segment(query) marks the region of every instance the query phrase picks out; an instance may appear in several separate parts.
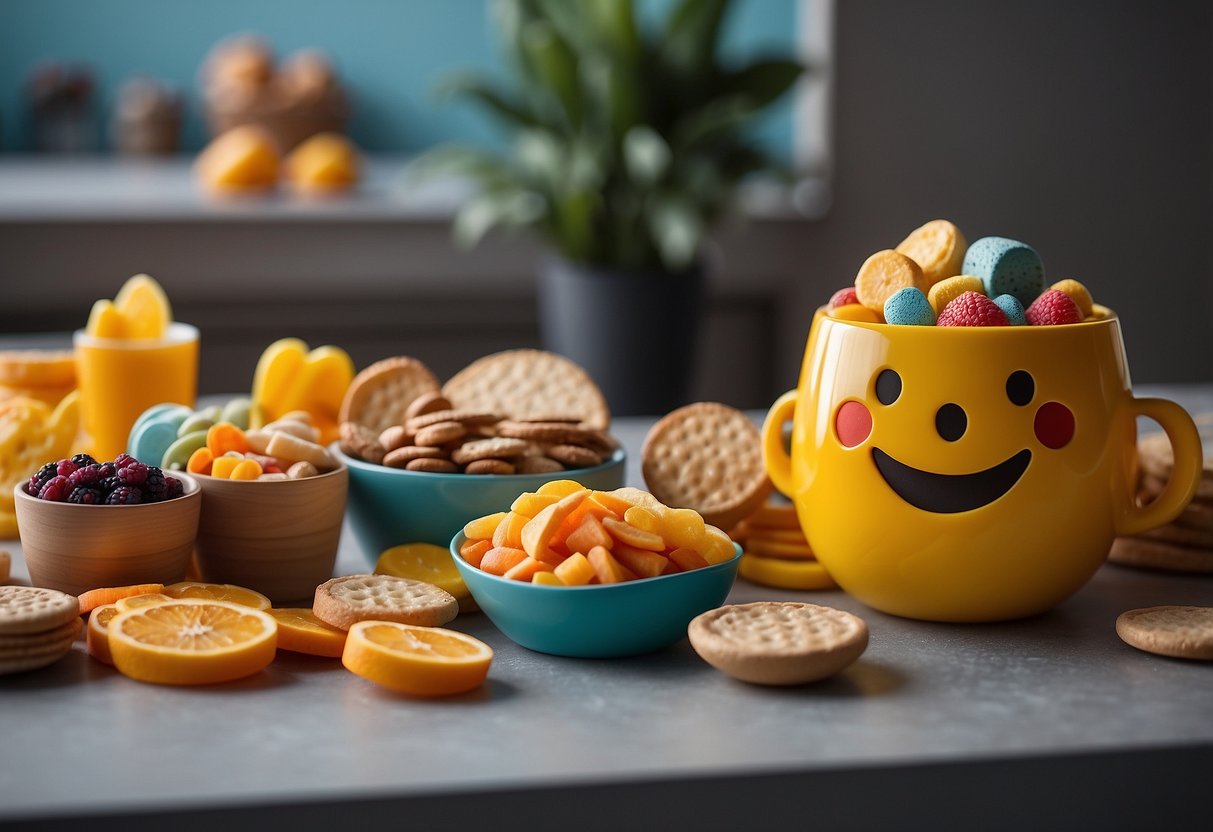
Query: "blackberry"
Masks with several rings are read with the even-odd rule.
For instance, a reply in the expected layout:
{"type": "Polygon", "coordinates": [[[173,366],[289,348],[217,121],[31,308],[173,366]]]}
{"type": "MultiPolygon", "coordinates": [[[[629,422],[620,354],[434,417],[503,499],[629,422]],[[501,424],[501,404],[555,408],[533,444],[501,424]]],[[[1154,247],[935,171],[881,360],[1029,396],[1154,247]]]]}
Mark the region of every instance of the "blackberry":
{"type": "Polygon", "coordinates": [[[71,490],[67,477],[57,475],[49,480],[40,490],[38,494],[38,498],[44,500],[62,502],[67,498],[71,490]]]}
{"type": "Polygon", "coordinates": [[[68,496],[67,502],[78,504],[100,504],[104,502],[105,497],[98,488],[82,486],[74,488],[68,496]]]}
{"type": "Polygon", "coordinates": [[[118,470],[117,475],[124,485],[135,486],[142,486],[147,478],[149,470],[148,466],[142,463],[132,461],[124,466],[120,466],[118,470]]]}
{"type": "Polygon", "coordinates": [[[149,469],[146,479],[142,486],[145,502],[157,502],[165,500],[168,488],[165,476],[159,468],[154,467],[149,469]]]}
{"type": "Polygon", "coordinates": [[[100,471],[101,467],[95,463],[90,463],[78,468],[68,476],[69,483],[74,487],[90,486],[95,486],[101,480],[100,471]]]}
{"type": "Polygon", "coordinates": [[[178,478],[166,475],[164,478],[166,483],[166,492],[165,499],[171,499],[183,496],[184,492],[183,483],[178,478]]]}
{"type": "Polygon", "coordinates": [[[99,477],[103,479],[116,476],[117,472],[117,467],[113,462],[99,463],[99,477]]]}
{"type": "Polygon", "coordinates": [[[75,462],[70,459],[64,459],[56,462],[57,475],[65,477],[69,476],[79,467],[75,462]]]}
{"type": "Polygon", "coordinates": [[[134,486],[127,486],[123,485],[116,488],[105,497],[105,504],[112,505],[124,505],[139,504],[142,500],[142,495],[140,489],[134,486]]]}
{"type": "Polygon", "coordinates": [[[91,456],[85,453],[81,453],[71,457],[71,461],[77,465],[77,467],[83,467],[97,464],[96,460],[91,456]]]}
{"type": "Polygon", "coordinates": [[[37,497],[43,486],[51,479],[57,475],[57,463],[51,462],[42,466],[30,479],[26,485],[26,493],[32,496],[37,497]]]}
{"type": "Polygon", "coordinates": [[[122,453],[117,456],[114,461],[114,465],[120,470],[137,461],[135,458],[125,453],[122,453]]]}
{"type": "Polygon", "coordinates": [[[113,491],[123,485],[122,481],[115,475],[99,479],[98,486],[103,492],[108,493],[113,491]]]}

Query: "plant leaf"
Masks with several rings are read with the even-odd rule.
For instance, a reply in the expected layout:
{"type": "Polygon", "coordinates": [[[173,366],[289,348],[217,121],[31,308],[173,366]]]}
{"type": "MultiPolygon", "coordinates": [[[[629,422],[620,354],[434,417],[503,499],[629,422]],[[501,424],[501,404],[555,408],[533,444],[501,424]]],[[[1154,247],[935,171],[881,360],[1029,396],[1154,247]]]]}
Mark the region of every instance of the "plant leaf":
{"type": "Polygon", "coordinates": [[[580,126],[582,117],[582,102],[578,76],[578,64],[577,57],[551,24],[539,20],[526,24],[522,33],[522,48],[532,79],[552,94],[561,107],[568,126],[574,130],[580,126]]]}
{"type": "Polygon", "coordinates": [[[688,82],[702,83],[713,67],[713,60],[718,44],[721,22],[730,4],[730,0],[682,0],[669,14],[662,45],[662,55],[665,63],[674,76],[688,82]]]}
{"type": "Polygon", "coordinates": [[[663,264],[672,271],[683,271],[692,264],[698,252],[705,228],[699,212],[693,203],[681,196],[669,196],[654,200],[647,213],[648,224],[655,244],[663,264]]]}
{"type": "Polygon", "coordinates": [[[539,126],[542,122],[528,111],[524,104],[510,100],[505,93],[498,90],[489,82],[475,75],[462,75],[447,79],[441,83],[437,91],[439,96],[468,98],[478,103],[499,119],[515,126],[539,126]]]}
{"type": "Polygon", "coordinates": [[[726,73],[720,79],[721,92],[725,94],[741,94],[747,96],[753,109],[761,108],[778,98],[792,86],[804,71],[804,67],[796,61],[783,59],[764,59],[755,61],[740,69],[726,73]]]}
{"type": "Polygon", "coordinates": [[[699,110],[691,112],[678,122],[674,129],[671,143],[676,154],[699,144],[719,138],[742,127],[754,113],[755,109],[749,97],[743,94],[735,94],[729,96],[717,98],[699,110]]]}
{"type": "Polygon", "coordinates": [[[541,195],[532,191],[517,189],[507,191],[483,193],[474,197],[463,206],[456,216],[453,228],[453,236],[458,246],[469,247],[475,245],[488,231],[497,226],[518,228],[536,225],[544,218],[547,212],[546,202],[541,195]]]}
{"type": "Polygon", "coordinates": [[[660,180],[669,169],[671,158],[671,150],[663,137],[647,125],[639,125],[627,131],[623,141],[623,157],[629,177],[639,184],[649,186],[660,180]]]}

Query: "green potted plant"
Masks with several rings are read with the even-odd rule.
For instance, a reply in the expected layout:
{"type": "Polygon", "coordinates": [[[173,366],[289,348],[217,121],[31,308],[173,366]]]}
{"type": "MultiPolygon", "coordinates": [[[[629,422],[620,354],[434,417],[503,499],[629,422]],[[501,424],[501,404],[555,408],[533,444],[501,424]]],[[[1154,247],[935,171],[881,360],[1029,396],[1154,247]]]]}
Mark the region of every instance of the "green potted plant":
{"type": "Polygon", "coordinates": [[[458,242],[470,245],[495,226],[536,230],[552,248],[539,276],[540,321],[545,345],[585,366],[603,388],[615,413],[663,413],[686,401],[704,289],[703,239],[731,206],[742,178],[776,168],[745,131],[755,116],[790,88],[802,72],[801,64],[784,56],[767,57],[741,66],[726,66],[719,57],[720,32],[731,0],[677,0],[654,26],[641,26],[633,0],[499,0],[497,23],[515,79],[509,86],[478,77],[452,78],[447,89],[481,105],[513,131],[512,142],[505,153],[452,145],[429,154],[424,166],[474,179],[480,190],[457,214],[453,231],[458,242]]]}

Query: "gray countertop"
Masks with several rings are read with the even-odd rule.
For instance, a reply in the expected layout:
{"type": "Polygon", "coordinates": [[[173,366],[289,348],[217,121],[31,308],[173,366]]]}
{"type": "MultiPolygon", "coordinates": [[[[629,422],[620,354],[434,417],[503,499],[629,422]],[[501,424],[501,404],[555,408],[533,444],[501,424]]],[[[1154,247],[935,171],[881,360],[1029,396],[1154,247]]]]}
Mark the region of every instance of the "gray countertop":
{"type": "MultiPolygon", "coordinates": [[[[384,820],[412,828],[490,820],[506,828],[615,827],[724,828],[790,822],[840,829],[892,824],[893,828],[1133,828],[1149,821],[1208,819],[1202,795],[1213,767],[1213,664],[1164,659],[1129,648],[1115,635],[1114,620],[1124,609],[1161,604],[1213,604],[1213,578],[1131,570],[1108,564],[1086,587],[1053,611],[1024,621],[987,625],[941,625],[894,618],[866,608],[841,592],[782,592],[739,581],[728,600],[801,599],[854,611],[868,621],[872,642],[861,660],[836,678],[798,689],[767,689],[736,682],[702,663],[685,641],[654,655],[620,660],[575,660],[532,653],[505,639],[483,615],[462,616],[450,625],[488,642],[496,653],[487,684],[479,691],[442,702],[398,698],[343,670],[338,662],[284,654],[255,678],[212,688],[178,689],[139,684],[88,658],[81,641],[65,660],[43,671],[0,678],[0,821],[52,828],[68,816],[90,816],[90,829],[173,823],[176,829],[277,820],[303,829],[384,820]]],[[[1168,388],[1189,409],[1213,409],[1213,388],[1168,388]]],[[[367,571],[369,563],[346,533],[336,572],[367,571]]],[[[614,427],[631,452],[638,449],[650,420],[622,419],[614,427]]],[[[16,576],[25,577],[17,545],[3,544],[16,553],[16,576]]],[[[640,483],[634,453],[628,480],[640,483]]]]}

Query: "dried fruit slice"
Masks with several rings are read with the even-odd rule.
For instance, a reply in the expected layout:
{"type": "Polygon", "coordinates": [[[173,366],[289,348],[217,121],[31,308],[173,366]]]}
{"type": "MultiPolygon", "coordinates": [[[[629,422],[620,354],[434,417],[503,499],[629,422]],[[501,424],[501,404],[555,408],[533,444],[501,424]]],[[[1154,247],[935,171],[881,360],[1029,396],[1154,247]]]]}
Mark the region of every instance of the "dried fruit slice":
{"type": "Polygon", "coordinates": [[[175,685],[210,684],[234,680],[254,674],[268,665],[275,656],[277,627],[275,620],[265,612],[225,601],[182,599],[168,603],[121,612],[108,623],[108,642],[114,665],[125,675],[144,682],[175,685]]]}
{"type": "Polygon", "coordinates": [[[492,649],[473,637],[450,630],[379,621],[362,621],[351,626],[342,658],[343,665],[356,674],[397,692],[421,696],[437,696],[457,694],[474,689],[485,681],[493,656],[492,649]]]}
{"type": "Polygon", "coordinates": [[[283,608],[267,610],[278,623],[277,645],[278,649],[318,656],[337,658],[342,655],[347,636],[346,632],[331,626],[317,619],[311,610],[306,608],[283,608]]]}
{"type": "Polygon", "coordinates": [[[107,299],[97,300],[91,311],[86,327],[86,334],[96,338],[119,339],[127,337],[125,316],[117,309],[113,302],[107,299]]]}
{"type": "Polygon", "coordinates": [[[197,599],[223,601],[262,611],[269,610],[272,605],[269,599],[260,593],[250,589],[234,585],[189,581],[184,581],[165,586],[162,592],[174,599],[197,599]]]}
{"type": "Polygon", "coordinates": [[[145,273],[131,277],[122,287],[114,299],[114,306],[124,319],[127,338],[160,339],[164,337],[172,320],[172,310],[168,299],[159,283],[145,273]]]}

